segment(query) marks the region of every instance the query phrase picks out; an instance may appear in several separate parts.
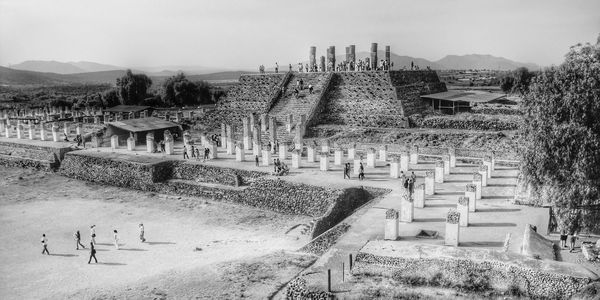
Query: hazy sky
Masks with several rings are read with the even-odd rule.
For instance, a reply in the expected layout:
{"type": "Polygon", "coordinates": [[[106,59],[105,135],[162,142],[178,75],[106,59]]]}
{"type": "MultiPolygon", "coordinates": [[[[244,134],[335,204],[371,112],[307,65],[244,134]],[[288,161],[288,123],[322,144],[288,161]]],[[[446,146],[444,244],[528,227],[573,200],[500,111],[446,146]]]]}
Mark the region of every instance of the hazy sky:
{"type": "Polygon", "coordinates": [[[530,62],[547,65],[560,63],[571,45],[581,42],[595,42],[600,30],[600,0],[498,0],[494,1],[474,0],[236,0],[0,0],[0,65],[16,64],[25,60],[92,61],[123,66],[194,65],[237,68],[254,68],[261,63],[271,67],[275,61],[284,64],[307,60],[310,45],[317,46],[318,55],[325,55],[326,46],[335,45],[337,54],[342,54],[346,45],[355,44],[358,51],[368,51],[371,42],[377,42],[380,46],[389,45],[396,54],[437,60],[448,54],[490,54],[524,62],[530,62]]]}

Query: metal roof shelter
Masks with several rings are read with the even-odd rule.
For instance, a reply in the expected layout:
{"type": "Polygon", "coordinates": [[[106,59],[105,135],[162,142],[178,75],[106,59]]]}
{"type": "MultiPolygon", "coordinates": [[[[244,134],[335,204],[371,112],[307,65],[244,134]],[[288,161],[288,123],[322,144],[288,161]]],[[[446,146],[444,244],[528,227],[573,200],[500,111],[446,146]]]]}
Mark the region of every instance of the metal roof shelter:
{"type": "Polygon", "coordinates": [[[157,140],[162,140],[163,136],[165,130],[169,130],[173,133],[181,133],[181,129],[179,124],[154,117],[150,117],[146,118],[132,119],[104,123],[107,125],[107,131],[104,136],[117,135],[126,139],[131,134],[137,137],[136,140],[141,141],[145,141],[145,135],[139,133],[146,133],[153,132],[157,140]]]}
{"type": "Polygon", "coordinates": [[[505,98],[506,94],[484,92],[478,91],[453,90],[445,92],[419,96],[423,99],[430,100],[434,110],[437,109],[440,111],[445,110],[451,110],[453,114],[459,111],[469,110],[475,103],[487,103],[505,98]]]}
{"type": "Polygon", "coordinates": [[[118,105],[113,107],[105,109],[104,111],[107,112],[116,113],[125,112],[129,113],[130,112],[138,112],[150,109],[152,107],[148,106],[144,106],[126,105],[118,105]]]}

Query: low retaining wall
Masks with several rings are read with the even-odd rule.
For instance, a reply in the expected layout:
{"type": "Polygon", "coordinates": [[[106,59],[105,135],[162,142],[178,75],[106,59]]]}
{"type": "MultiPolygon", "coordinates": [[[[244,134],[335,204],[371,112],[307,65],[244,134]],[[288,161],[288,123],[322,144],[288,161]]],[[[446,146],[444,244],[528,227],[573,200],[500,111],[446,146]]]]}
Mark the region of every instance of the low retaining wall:
{"type": "Polygon", "coordinates": [[[428,282],[435,278],[439,281],[447,282],[454,286],[465,286],[472,283],[472,278],[477,278],[480,286],[501,292],[518,289],[524,295],[537,298],[568,298],[576,293],[589,283],[598,279],[597,275],[575,264],[547,261],[532,259],[516,254],[483,249],[468,249],[428,245],[397,246],[390,242],[370,242],[358,253],[352,273],[356,275],[376,275],[388,277],[400,280],[407,278],[428,282]]]}
{"type": "Polygon", "coordinates": [[[73,151],[70,147],[60,147],[56,146],[40,145],[41,141],[17,140],[12,141],[7,139],[0,140],[0,165],[13,167],[30,168],[45,170],[52,170],[57,168],[67,152],[73,151]]]}
{"type": "Polygon", "coordinates": [[[532,258],[540,259],[555,260],[554,243],[540,235],[531,228],[531,225],[528,224],[525,228],[523,241],[522,248],[522,254],[532,258]]]}

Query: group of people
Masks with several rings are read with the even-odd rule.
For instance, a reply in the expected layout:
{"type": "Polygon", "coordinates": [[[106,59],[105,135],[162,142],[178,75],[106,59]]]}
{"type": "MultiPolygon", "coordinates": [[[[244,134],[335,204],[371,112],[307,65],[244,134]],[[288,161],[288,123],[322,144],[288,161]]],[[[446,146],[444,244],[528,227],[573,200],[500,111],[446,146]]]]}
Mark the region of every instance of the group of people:
{"type": "MultiPolygon", "coordinates": [[[[364,168],[362,161],[362,157],[361,159],[361,163],[360,161],[359,166],[358,179],[361,181],[365,179],[364,168]]],[[[346,163],[344,166],[344,179],[351,179],[350,175],[351,165],[350,163],[346,163]]]]}
{"type": "MultiPolygon", "coordinates": [[[[191,158],[196,158],[196,160],[200,160],[200,147],[195,147],[194,145],[190,145],[191,149],[190,154],[191,152],[191,158]]],[[[209,159],[211,149],[205,147],[203,152],[203,161],[205,161],[209,159]]],[[[184,145],[183,150],[183,159],[190,159],[190,157],[187,150],[188,150],[186,145],[184,145]]]]}
{"type": "MultiPolygon", "coordinates": [[[[96,225],[90,225],[90,241],[89,250],[90,248],[88,264],[90,264],[93,257],[95,263],[99,263],[96,257],[96,225]]],[[[48,239],[44,232],[41,239],[42,250],[42,254],[50,255],[48,248],[48,239]]],[[[81,242],[81,235],[78,229],[73,236],[76,246],[76,250],[79,250],[81,245],[82,249],[87,249],[81,242]]],[[[145,229],[143,223],[138,224],[139,230],[139,236],[140,242],[144,243],[146,241],[145,236],[145,229]]],[[[119,250],[119,241],[118,232],[115,228],[113,231],[113,240],[116,250],[119,250]]]]}
{"type": "Polygon", "coordinates": [[[400,176],[400,181],[402,185],[402,186],[408,193],[411,198],[414,193],[414,187],[416,182],[416,178],[417,178],[413,170],[413,173],[412,171],[410,176],[406,176],[403,171],[401,171],[400,176]]]}
{"type": "Polygon", "coordinates": [[[279,158],[277,158],[273,160],[274,166],[274,174],[278,176],[282,176],[287,174],[289,173],[289,169],[285,163],[280,161],[279,158]]]}

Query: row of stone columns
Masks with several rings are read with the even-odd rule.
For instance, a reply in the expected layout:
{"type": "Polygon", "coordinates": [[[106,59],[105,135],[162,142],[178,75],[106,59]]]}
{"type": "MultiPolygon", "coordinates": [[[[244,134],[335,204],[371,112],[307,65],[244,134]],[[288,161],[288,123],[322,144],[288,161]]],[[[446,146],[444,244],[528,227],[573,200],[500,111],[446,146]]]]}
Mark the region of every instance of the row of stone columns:
{"type": "MultiPolygon", "coordinates": [[[[27,138],[31,140],[35,140],[38,135],[36,134],[39,126],[39,139],[43,141],[47,141],[46,127],[44,123],[37,125],[30,121],[27,126],[27,132],[23,125],[19,122],[17,123],[15,132],[14,136],[18,139],[23,139],[27,138]]],[[[0,130],[6,138],[12,138],[13,134],[10,126],[3,122],[0,122],[0,130]]],[[[56,142],[60,141],[61,136],[59,133],[59,127],[56,123],[52,123],[51,131],[52,133],[52,140],[56,142]]],[[[62,123],[63,132],[67,137],[71,137],[70,128],[70,124],[67,122],[62,123]]],[[[76,135],[83,135],[83,129],[82,124],[77,123],[76,128],[76,135]]]]}

